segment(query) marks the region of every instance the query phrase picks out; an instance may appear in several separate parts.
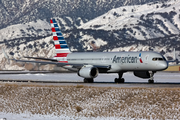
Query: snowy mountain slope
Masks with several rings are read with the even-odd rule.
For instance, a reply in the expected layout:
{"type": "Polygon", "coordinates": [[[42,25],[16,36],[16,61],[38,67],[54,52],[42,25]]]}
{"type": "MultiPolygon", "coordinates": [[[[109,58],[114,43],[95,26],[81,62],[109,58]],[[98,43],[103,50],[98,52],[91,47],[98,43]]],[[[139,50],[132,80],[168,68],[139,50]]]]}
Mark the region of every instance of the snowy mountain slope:
{"type": "Polygon", "coordinates": [[[166,3],[155,2],[157,3],[150,3],[142,5],[132,6],[126,6],[110,10],[110,11],[80,26],[76,32],[72,32],[73,36],[68,37],[67,39],[70,46],[74,44],[78,44],[79,42],[84,46],[81,46],[83,50],[87,51],[95,49],[90,43],[92,42],[98,45],[98,51],[155,51],[160,52],[165,55],[168,59],[172,59],[173,55],[172,52],[175,47],[176,51],[176,56],[180,56],[180,34],[179,36],[180,28],[179,26],[180,22],[180,1],[173,0],[166,3]],[[99,43],[97,39],[103,40],[103,44],[99,43]],[[76,36],[81,33],[81,36],[76,36]],[[75,39],[78,41],[73,41],[75,39]]]}
{"type": "MultiPolygon", "coordinates": [[[[170,53],[172,52],[173,48],[176,48],[178,56],[180,49],[180,40],[179,31],[180,27],[179,16],[179,1],[166,2],[166,0],[162,0],[162,2],[155,2],[158,0],[145,0],[131,1],[127,0],[123,1],[117,0],[112,1],[108,0],[102,0],[98,1],[94,0],[90,1],[86,0],[80,1],[66,1],[32,0],[33,1],[26,0],[21,2],[17,1],[13,3],[1,0],[0,5],[5,7],[0,7],[0,11],[6,11],[0,13],[0,34],[0,48],[4,48],[10,57],[14,57],[18,59],[23,56],[35,56],[52,58],[54,55],[54,49],[51,30],[49,20],[52,17],[56,19],[67,41],[69,46],[72,51],[123,51],[152,50],[166,54],[166,57],[172,57],[170,53]],[[15,11],[9,10],[10,6],[16,8],[15,11]],[[132,5],[130,6],[120,7],[123,5],[132,5]],[[142,5],[139,4],[152,2],[154,2],[142,5]]],[[[0,69],[23,69],[22,65],[18,65],[15,63],[8,64],[8,62],[5,58],[1,50],[0,51],[0,62],[1,60],[0,69]]],[[[50,67],[44,68],[49,69],[50,67]]]]}
{"type": "MultiPolygon", "coordinates": [[[[27,23],[21,24],[17,24],[6,27],[7,28],[0,29],[0,41],[7,40],[18,39],[16,38],[31,37],[48,36],[52,34],[51,29],[50,22],[45,20],[40,20],[39,18],[39,20],[27,23]]],[[[64,19],[62,18],[56,18],[56,19],[59,24],[60,27],[61,25],[61,30],[68,30],[73,28],[73,26],[79,26],[69,17],[64,17],[64,19]],[[72,23],[69,23],[70,22],[72,23]]],[[[78,20],[81,23],[79,24],[84,24],[80,17],[78,20]]]]}
{"type": "MultiPolygon", "coordinates": [[[[113,8],[115,8],[126,5],[131,5],[144,4],[148,2],[155,2],[160,0],[137,0],[136,1],[132,0],[97,0],[74,0],[71,1],[67,0],[17,0],[1,0],[0,3],[0,28],[2,28],[6,27],[10,25],[17,24],[26,23],[40,19],[42,20],[44,19],[49,20],[49,18],[54,17],[58,17],[69,16],[75,21],[78,17],[83,18],[84,21],[86,19],[90,20],[103,14],[109,10],[113,8]]],[[[161,0],[162,1],[168,1],[166,0],[161,0]]]]}
{"type": "Polygon", "coordinates": [[[9,40],[17,38],[27,37],[31,37],[46,36],[51,34],[50,25],[47,21],[43,20],[37,20],[36,22],[32,22],[23,24],[18,24],[9,26],[0,30],[0,40],[2,41],[6,39],[6,40],[8,39],[9,40]]]}
{"type": "Polygon", "coordinates": [[[126,34],[130,37],[132,37],[139,40],[144,40],[156,38],[161,37],[163,37],[174,34],[179,34],[180,32],[180,2],[178,1],[172,1],[165,4],[155,3],[157,4],[151,3],[143,5],[127,6],[114,9],[113,9],[99,17],[86,23],[79,27],[79,28],[96,30],[107,30],[105,31],[116,30],[123,31],[123,29],[126,29],[126,34]]]}
{"type": "MultiPolygon", "coordinates": [[[[4,48],[6,53],[8,54],[10,58],[23,59],[24,56],[43,57],[50,58],[54,57],[55,53],[54,45],[53,44],[52,40],[52,36],[49,36],[49,37],[38,39],[27,42],[24,42],[18,43],[18,45],[15,44],[14,47],[7,48],[3,45],[1,45],[1,48],[4,48]]],[[[0,50],[0,55],[1,53],[0,60],[1,62],[0,67],[1,69],[12,70],[19,70],[26,69],[23,66],[27,65],[23,63],[16,63],[12,61],[8,62],[4,55],[2,50],[0,50]]],[[[45,66],[47,67],[42,70],[47,70],[54,69],[50,66],[45,66]]],[[[37,64],[32,64],[35,68],[33,68],[34,70],[37,66],[37,64]]],[[[25,39],[23,40],[25,41],[25,39]]],[[[23,41],[22,39],[21,41],[23,41]]]]}

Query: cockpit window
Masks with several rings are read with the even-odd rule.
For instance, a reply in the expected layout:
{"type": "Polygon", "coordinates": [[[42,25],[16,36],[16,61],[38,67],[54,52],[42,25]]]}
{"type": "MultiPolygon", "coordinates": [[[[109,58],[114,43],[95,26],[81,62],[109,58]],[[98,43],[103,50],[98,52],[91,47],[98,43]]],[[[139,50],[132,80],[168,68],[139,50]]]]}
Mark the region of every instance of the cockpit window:
{"type": "Polygon", "coordinates": [[[164,59],[162,58],[154,58],[151,60],[156,61],[164,61],[164,59]]]}

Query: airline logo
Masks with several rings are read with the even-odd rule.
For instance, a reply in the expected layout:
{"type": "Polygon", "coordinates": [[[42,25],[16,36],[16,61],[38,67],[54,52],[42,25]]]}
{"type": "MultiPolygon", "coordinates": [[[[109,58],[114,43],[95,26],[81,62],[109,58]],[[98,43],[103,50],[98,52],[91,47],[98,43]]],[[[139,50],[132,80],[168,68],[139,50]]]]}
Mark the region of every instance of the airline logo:
{"type": "Polygon", "coordinates": [[[139,55],[140,64],[141,63],[143,63],[141,56],[141,52],[139,55]]]}
{"type": "Polygon", "coordinates": [[[55,19],[51,19],[50,21],[52,29],[54,42],[56,51],[56,56],[55,56],[59,61],[60,62],[67,62],[67,57],[66,59],[67,55],[71,52],[70,51],[64,38],[61,32],[55,19]]]}

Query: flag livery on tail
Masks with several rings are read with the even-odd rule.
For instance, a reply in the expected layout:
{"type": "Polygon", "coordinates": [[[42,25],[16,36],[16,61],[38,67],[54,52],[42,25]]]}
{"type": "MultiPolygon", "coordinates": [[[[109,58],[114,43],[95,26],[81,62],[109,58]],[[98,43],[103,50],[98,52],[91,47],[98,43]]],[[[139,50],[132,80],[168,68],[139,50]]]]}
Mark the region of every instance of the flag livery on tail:
{"type": "Polygon", "coordinates": [[[67,44],[61,32],[55,19],[51,19],[50,21],[52,29],[53,34],[53,38],[56,51],[56,56],[55,56],[58,60],[59,62],[63,62],[67,63],[67,56],[70,52],[71,53],[68,46],[67,45],[67,44]]]}

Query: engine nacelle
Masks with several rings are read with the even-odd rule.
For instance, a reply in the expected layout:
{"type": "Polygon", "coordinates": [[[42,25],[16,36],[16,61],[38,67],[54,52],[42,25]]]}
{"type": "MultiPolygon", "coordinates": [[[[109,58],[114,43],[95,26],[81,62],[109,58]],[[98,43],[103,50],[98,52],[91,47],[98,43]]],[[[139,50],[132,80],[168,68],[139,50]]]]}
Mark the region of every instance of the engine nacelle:
{"type": "Polygon", "coordinates": [[[81,68],[78,72],[78,74],[80,77],[87,78],[93,78],[97,77],[99,72],[97,68],[95,67],[85,67],[81,68]]]}
{"type": "Polygon", "coordinates": [[[137,77],[144,78],[150,78],[150,73],[147,71],[134,71],[134,75],[137,77]]]}

